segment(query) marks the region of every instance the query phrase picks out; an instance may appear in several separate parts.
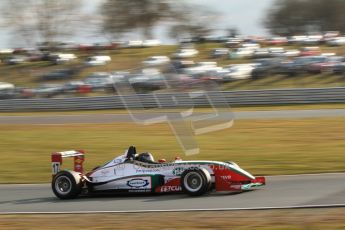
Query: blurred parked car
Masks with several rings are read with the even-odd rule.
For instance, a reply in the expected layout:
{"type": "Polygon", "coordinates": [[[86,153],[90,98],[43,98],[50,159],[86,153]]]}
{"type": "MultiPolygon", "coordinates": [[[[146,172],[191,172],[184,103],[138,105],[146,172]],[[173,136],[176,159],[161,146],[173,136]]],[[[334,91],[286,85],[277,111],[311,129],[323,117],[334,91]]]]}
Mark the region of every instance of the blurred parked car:
{"type": "Polygon", "coordinates": [[[179,73],[183,72],[183,69],[186,68],[191,67],[195,65],[195,62],[190,60],[174,60],[171,62],[171,66],[170,71],[174,73],[179,73]]]}
{"type": "Polygon", "coordinates": [[[27,57],[26,56],[14,55],[16,56],[7,57],[9,58],[5,59],[5,63],[9,65],[14,65],[26,62],[27,61],[27,57]]]}
{"type": "Polygon", "coordinates": [[[13,84],[4,82],[0,82],[0,99],[10,99],[15,97],[15,86],[13,84]]]}
{"type": "Polygon", "coordinates": [[[257,49],[261,48],[260,44],[253,42],[248,42],[241,44],[241,46],[239,47],[251,49],[255,51],[257,49]]]}
{"type": "Polygon", "coordinates": [[[345,72],[345,63],[344,61],[342,62],[336,63],[333,67],[333,73],[336,74],[344,74],[345,72]]]}
{"type": "Polygon", "coordinates": [[[172,55],[172,57],[177,58],[186,58],[195,57],[199,52],[195,49],[181,49],[179,50],[175,53],[172,55]]]}
{"type": "Polygon", "coordinates": [[[267,45],[284,45],[288,43],[288,39],[285,37],[273,37],[269,39],[266,42],[267,45]]]}
{"type": "Polygon", "coordinates": [[[27,54],[32,52],[36,52],[38,51],[33,48],[15,48],[12,53],[14,54],[23,55],[27,55],[27,54]]]}
{"type": "Polygon", "coordinates": [[[244,47],[242,48],[238,48],[234,50],[229,53],[229,58],[232,59],[250,58],[252,57],[255,51],[256,50],[250,47],[244,47]]]}
{"type": "Polygon", "coordinates": [[[165,80],[164,76],[160,71],[159,69],[155,68],[145,68],[143,69],[139,69],[136,71],[126,75],[127,74],[119,74],[121,75],[125,75],[125,77],[133,87],[137,90],[142,90],[146,91],[150,89],[150,84],[152,84],[152,90],[158,89],[159,88],[165,84],[165,80]]]}
{"type": "Polygon", "coordinates": [[[314,63],[322,62],[327,57],[317,56],[304,56],[302,57],[298,57],[292,60],[293,61],[284,62],[282,66],[282,72],[290,76],[294,76],[299,74],[303,74],[308,72],[308,67],[314,63]]]}
{"type": "Polygon", "coordinates": [[[299,54],[302,56],[313,56],[320,55],[321,53],[321,52],[320,48],[316,46],[317,47],[304,47],[300,49],[301,53],[299,54]]]}
{"type": "Polygon", "coordinates": [[[283,47],[272,47],[268,48],[268,50],[271,58],[272,57],[279,57],[284,56],[285,50],[283,47]]]}
{"type": "Polygon", "coordinates": [[[16,87],[15,92],[16,90],[16,98],[24,99],[33,98],[35,97],[35,89],[24,87],[16,87]]]}
{"type": "Polygon", "coordinates": [[[332,38],[337,37],[340,35],[340,31],[325,31],[323,35],[324,39],[332,38]]]}
{"type": "Polygon", "coordinates": [[[305,39],[306,41],[307,37],[306,35],[298,35],[296,36],[292,36],[288,38],[288,43],[291,44],[297,44],[299,45],[303,43],[305,39]]]}
{"type": "Polygon", "coordinates": [[[111,61],[111,57],[110,56],[98,55],[96,56],[92,56],[87,58],[85,64],[89,66],[92,66],[105,65],[111,61]]]}
{"type": "Polygon", "coordinates": [[[253,54],[253,58],[266,58],[270,57],[270,54],[268,48],[259,48],[261,49],[256,49],[253,54]]]}
{"type": "Polygon", "coordinates": [[[45,57],[45,54],[43,52],[36,50],[32,50],[34,51],[27,52],[27,60],[31,62],[39,61],[43,61],[45,57]]]}
{"type": "Polygon", "coordinates": [[[204,73],[210,71],[214,71],[222,69],[222,67],[218,67],[217,64],[217,62],[198,62],[193,66],[186,68],[183,69],[183,73],[188,74],[197,74],[204,73]]]}
{"type": "MultiPolygon", "coordinates": [[[[95,43],[91,45],[91,50],[113,50],[117,48],[118,48],[119,45],[117,43],[113,42],[105,42],[101,43],[95,43]]],[[[84,49],[85,51],[87,47],[84,47],[84,49]]]]}
{"type": "Polygon", "coordinates": [[[281,66],[282,68],[282,63],[286,60],[282,58],[266,58],[264,59],[260,59],[256,60],[257,65],[255,67],[252,72],[252,77],[255,79],[272,75],[281,73],[282,71],[281,66]]]}
{"type": "Polygon", "coordinates": [[[0,49],[0,54],[13,54],[14,50],[15,49],[5,48],[4,49],[0,49]]]}
{"type": "Polygon", "coordinates": [[[311,64],[307,66],[307,71],[310,73],[314,74],[318,74],[324,72],[332,72],[334,71],[334,67],[339,63],[343,62],[344,61],[344,57],[338,56],[320,56],[318,57],[314,57],[311,64]]]}
{"type": "Polygon", "coordinates": [[[303,40],[303,44],[306,45],[317,45],[322,43],[323,39],[323,35],[317,34],[313,35],[311,35],[307,36],[307,38],[303,40]]]}
{"type": "Polygon", "coordinates": [[[231,48],[235,48],[240,46],[240,45],[243,41],[243,39],[236,37],[232,37],[234,38],[229,38],[225,43],[226,46],[231,48]]]}
{"type": "Polygon", "coordinates": [[[88,86],[82,81],[70,81],[66,83],[63,86],[64,92],[73,93],[78,92],[81,87],[88,86]]]}
{"type": "Polygon", "coordinates": [[[42,80],[55,80],[68,79],[72,77],[74,75],[80,71],[77,69],[58,69],[51,72],[41,75],[40,78],[42,80]]]}
{"type": "Polygon", "coordinates": [[[337,37],[333,38],[327,41],[327,44],[333,46],[341,46],[345,45],[345,37],[337,37]]]}
{"type": "Polygon", "coordinates": [[[210,54],[211,59],[212,58],[227,57],[228,57],[229,53],[229,49],[225,48],[216,48],[212,50],[210,54]]]}
{"type": "Polygon", "coordinates": [[[113,86],[115,82],[118,82],[123,80],[124,76],[122,75],[114,75],[110,73],[104,72],[96,72],[94,73],[93,73],[86,78],[84,79],[84,83],[90,86],[93,91],[98,90],[107,90],[111,89],[112,90],[114,89],[113,86]]]}
{"type": "Polygon", "coordinates": [[[143,47],[143,41],[139,40],[130,40],[132,41],[127,41],[124,45],[125,48],[139,48],[143,47]]]}
{"type": "Polygon", "coordinates": [[[226,75],[229,74],[230,71],[229,70],[225,68],[222,68],[218,70],[207,71],[205,74],[206,74],[206,78],[203,79],[206,79],[207,77],[207,80],[214,80],[219,82],[223,82],[226,81],[226,75]]]}
{"type": "Polygon", "coordinates": [[[334,52],[328,52],[326,53],[321,53],[320,57],[321,56],[324,56],[329,57],[336,56],[336,53],[334,52]]]}
{"type": "Polygon", "coordinates": [[[33,90],[34,94],[39,97],[51,97],[63,94],[64,92],[64,86],[61,84],[42,84],[37,88],[33,90]]]}
{"type": "Polygon", "coordinates": [[[224,81],[235,80],[247,79],[251,77],[254,66],[253,64],[236,64],[224,69],[229,71],[228,73],[224,75],[223,79],[224,81]]]}
{"type": "Polygon", "coordinates": [[[161,74],[147,74],[143,73],[141,74],[137,74],[129,76],[129,81],[132,87],[138,92],[143,92],[157,90],[161,89],[165,87],[165,77],[161,74]]]}
{"type": "Polygon", "coordinates": [[[77,58],[75,54],[67,53],[53,53],[49,55],[49,57],[50,61],[51,61],[55,64],[63,64],[70,61],[75,60],[77,58]]]}
{"type": "Polygon", "coordinates": [[[169,62],[170,61],[169,57],[165,56],[152,56],[148,58],[142,62],[144,65],[151,66],[164,64],[169,62]]]}
{"type": "Polygon", "coordinates": [[[285,50],[285,51],[282,55],[282,56],[289,57],[296,57],[300,56],[301,52],[300,50],[296,49],[287,49],[289,50],[285,50]]]}

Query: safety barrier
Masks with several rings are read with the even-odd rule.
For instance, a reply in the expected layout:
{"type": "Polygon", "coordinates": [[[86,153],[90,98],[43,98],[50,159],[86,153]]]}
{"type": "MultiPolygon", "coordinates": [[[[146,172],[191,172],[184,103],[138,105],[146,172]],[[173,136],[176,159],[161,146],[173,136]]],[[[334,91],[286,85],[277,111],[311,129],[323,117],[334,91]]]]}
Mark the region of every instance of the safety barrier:
{"type": "Polygon", "coordinates": [[[265,105],[288,104],[304,104],[327,103],[341,103],[345,102],[345,87],[339,87],[335,88],[282,89],[264,90],[251,90],[231,91],[207,92],[206,95],[199,92],[195,92],[189,93],[185,92],[153,94],[128,95],[122,96],[117,95],[109,96],[89,97],[67,98],[56,98],[50,99],[46,98],[38,99],[16,99],[0,100],[0,111],[58,111],[81,110],[114,109],[120,109],[128,107],[133,108],[151,108],[162,107],[166,108],[183,107],[208,107],[212,104],[216,106],[223,106],[226,102],[230,105],[265,105]]]}

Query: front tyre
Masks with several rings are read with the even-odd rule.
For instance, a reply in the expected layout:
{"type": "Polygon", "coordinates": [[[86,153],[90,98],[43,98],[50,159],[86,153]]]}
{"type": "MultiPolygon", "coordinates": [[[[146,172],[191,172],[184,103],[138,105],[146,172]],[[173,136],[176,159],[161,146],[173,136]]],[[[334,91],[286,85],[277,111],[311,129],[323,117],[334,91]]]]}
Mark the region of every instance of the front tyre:
{"type": "Polygon", "coordinates": [[[204,194],[210,190],[211,184],[211,177],[209,173],[206,169],[202,168],[197,168],[199,169],[189,169],[183,172],[181,176],[181,183],[182,191],[192,196],[199,196],[204,194]]]}
{"type": "Polygon", "coordinates": [[[71,171],[61,171],[55,175],[53,180],[52,183],[52,189],[54,193],[58,198],[63,199],[70,199],[75,198],[81,193],[82,187],[81,177],[78,173],[71,171]]]}

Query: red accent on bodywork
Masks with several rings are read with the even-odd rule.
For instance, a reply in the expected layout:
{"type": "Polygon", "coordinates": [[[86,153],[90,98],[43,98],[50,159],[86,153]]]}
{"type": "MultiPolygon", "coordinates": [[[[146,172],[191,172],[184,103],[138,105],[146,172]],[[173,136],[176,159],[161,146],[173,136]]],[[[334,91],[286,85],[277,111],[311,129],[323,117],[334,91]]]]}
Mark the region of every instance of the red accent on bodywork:
{"type": "MultiPolygon", "coordinates": [[[[59,167],[60,166],[62,165],[62,158],[61,154],[57,153],[53,153],[51,156],[51,160],[52,164],[55,163],[59,163],[59,167]]],[[[55,174],[56,176],[55,169],[54,171],[53,169],[52,178],[54,178],[55,174]]],[[[53,165],[52,167],[54,167],[53,165]]]]}
{"type": "MultiPolygon", "coordinates": [[[[83,163],[85,159],[84,155],[75,156],[70,156],[63,155],[63,152],[56,152],[51,154],[51,161],[52,163],[58,163],[58,169],[54,170],[54,164],[53,165],[53,178],[57,172],[60,171],[60,166],[62,166],[63,162],[63,158],[69,157],[73,157],[74,161],[74,171],[81,173],[83,173],[83,163]]],[[[78,150],[77,153],[85,154],[85,151],[81,150],[78,150]]]]}
{"type": "Polygon", "coordinates": [[[62,166],[62,158],[61,154],[57,153],[53,153],[51,156],[51,159],[52,163],[57,162],[55,163],[60,163],[62,166]]]}
{"type": "Polygon", "coordinates": [[[219,165],[212,165],[211,168],[212,168],[215,175],[215,187],[216,191],[236,191],[241,190],[241,184],[244,182],[249,182],[251,179],[246,176],[236,172],[236,171],[232,170],[225,166],[219,165]]]}
{"type": "Polygon", "coordinates": [[[251,180],[251,183],[260,183],[264,185],[266,184],[265,179],[265,177],[256,177],[255,179],[251,180]]]}
{"type": "Polygon", "coordinates": [[[164,188],[180,187],[180,178],[175,178],[168,181],[168,182],[161,186],[158,186],[155,190],[156,193],[171,192],[176,192],[181,191],[179,190],[177,191],[169,189],[171,190],[169,190],[164,188]]]}
{"type": "Polygon", "coordinates": [[[74,159],[74,171],[81,173],[83,173],[84,169],[83,171],[83,165],[84,159],[85,161],[84,155],[80,155],[82,156],[75,156],[74,159]]]}

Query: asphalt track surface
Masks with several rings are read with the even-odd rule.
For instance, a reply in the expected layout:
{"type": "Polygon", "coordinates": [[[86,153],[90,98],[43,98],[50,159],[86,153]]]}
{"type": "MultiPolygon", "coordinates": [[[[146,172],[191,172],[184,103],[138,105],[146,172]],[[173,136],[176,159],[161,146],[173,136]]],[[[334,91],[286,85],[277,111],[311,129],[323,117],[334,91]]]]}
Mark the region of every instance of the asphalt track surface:
{"type": "MultiPolygon", "coordinates": [[[[0,124],[38,124],[42,125],[57,124],[72,124],[95,123],[105,123],[128,122],[135,122],[129,114],[82,114],[80,115],[55,115],[9,116],[0,116],[0,124]]],[[[229,113],[221,113],[216,117],[214,119],[226,120],[234,118],[235,120],[258,119],[286,119],[309,118],[332,117],[345,117],[345,109],[321,109],[317,110],[292,110],[270,111],[252,111],[234,112],[231,117],[229,113]]],[[[158,117],[164,115],[160,113],[138,113],[134,115],[138,120],[144,121],[153,117],[158,117]]],[[[198,113],[194,115],[206,115],[206,113],[198,113]]]]}
{"type": "Polygon", "coordinates": [[[345,206],[345,173],[336,173],[332,174],[299,175],[289,176],[277,176],[267,177],[267,185],[252,191],[235,194],[223,193],[213,193],[199,197],[190,197],[184,194],[147,195],[92,197],[82,197],[72,200],[60,200],[53,195],[49,184],[31,185],[0,185],[0,214],[17,213],[71,213],[116,212],[136,212],[159,211],[178,211],[211,210],[260,209],[271,208],[308,207],[331,206],[345,206]]]}
{"type": "MultiPolygon", "coordinates": [[[[111,212],[136,212],[159,211],[182,211],[205,210],[228,210],[249,209],[317,207],[345,206],[345,173],[323,174],[267,177],[267,185],[252,191],[237,194],[221,193],[212,193],[208,195],[199,197],[192,197],[182,194],[117,196],[97,197],[81,197],[77,199],[64,201],[56,198],[53,194],[49,184],[29,185],[0,185],[0,214],[17,213],[78,213],[111,212]]],[[[132,118],[127,114],[84,114],[78,115],[0,116],[0,124],[58,124],[81,123],[99,123],[132,122],[132,118]]],[[[249,119],[283,119],[329,117],[345,117],[345,109],[323,109],[321,110],[302,110],[238,112],[234,114],[236,120],[249,119]]],[[[146,119],[148,114],[138,114],[139,119],[146,119]]],[[[223,117],[219,119],[228,119],[223,117]]]]}

